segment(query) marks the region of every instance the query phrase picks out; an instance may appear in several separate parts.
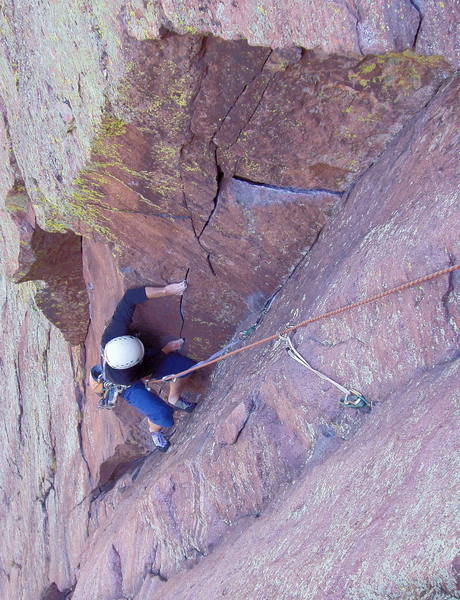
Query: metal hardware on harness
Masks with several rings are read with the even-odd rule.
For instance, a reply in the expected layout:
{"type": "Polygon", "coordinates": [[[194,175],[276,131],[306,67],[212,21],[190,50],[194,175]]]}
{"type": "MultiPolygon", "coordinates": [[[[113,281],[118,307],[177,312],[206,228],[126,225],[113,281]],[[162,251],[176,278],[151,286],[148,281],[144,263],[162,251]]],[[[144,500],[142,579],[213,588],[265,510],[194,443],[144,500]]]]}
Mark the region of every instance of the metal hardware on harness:
{"type": "Polygon", "coordinates": [[[115,407],[119,394],[125,389],[125,386],[121,387],[115,386],[112,384],[104,385],[104,392],[100,399],[98,404],[98,408],[111,410],[115,407]]]}
{"type": "Polygon", "coordinates": [[[288,343],[287,344],[286,350],[289,356],[303,366],[318,376],[322,379],[328,381],[346,395],[339,401],[343,406],[367,409],[365,412],[369,412],[371,408],[370,404],[361,393],[355,390],[348,389],[311,366],[308,362],[297,350],[293,345],[289,335],[279,335],[280,339],[288,343]]]}
{"type": "Polygon", "coordinates": [[[108,379],[106,372],[106,362],[104,356],[104,351],[102,347],[100,349],[100,353],[102,361],[102,365],[95,365],[91,370],[91,375],[95,381],[102,384],[102,392],[98,394],[100,398],[98,404],[98,408],[112,410],[115,406],[119,395],[130,386],[119,385],[115,384],[108,379]]]}

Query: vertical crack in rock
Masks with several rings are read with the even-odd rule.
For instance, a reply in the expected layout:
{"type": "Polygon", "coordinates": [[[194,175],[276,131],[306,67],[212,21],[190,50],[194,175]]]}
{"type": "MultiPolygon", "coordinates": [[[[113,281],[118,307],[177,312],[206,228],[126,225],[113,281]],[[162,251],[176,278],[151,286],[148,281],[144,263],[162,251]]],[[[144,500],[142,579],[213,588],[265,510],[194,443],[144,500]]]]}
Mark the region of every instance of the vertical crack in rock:
{"type": "MultiPolygon", "coordinates": [[[[243,88],[233,103],[229,108],[226,113],[223,117],[219,125],[212,136],[211,140],[215,145],[215,139],[218,133],[219,133],[227,118],[238,103],[247,90],[262,73],[265,67],[273,52],[273,50],[268,50],[267,56],[258,73],[256,73],[253,77],[243,88]]],[[[238,135],[242,134],[240,132],[238,135]]]]}
{"type": "Polygon", "coordinates": [[[213,199],[213,207],[209,215],[200,232],[196,237],[197,240],[200,246],[206,253],[206,257],[211,273],[216,277],[216,273],[213,267],[212,263],[211,254],[205,247],[201,242],[201,238],[206,229],[210,223],[218,207],[219,197],[221,190],[224,177],[224,173],[219,165],[217,161],[217,147],[215,147],[215,161],[217,173],[216,174],[216,180],[217,188],[216,193],[213,199]]]}
{"type": "Polygon", "coordinates": [[[217,208],[218,204],[219,196],[221,189],[224,176],[224,173],[219,165],[217,161],[217,156],[216,158],[216,166],[217,172],[216,176],[217,190],[215,195],[213,199],[213,207],[209,215],[207,220],[203,226],[197,238],[199,242],[203,234],[211,221],[214,214],[217,208]]]}
{"type": "Polygon", "coordinates": [[[110,569],[112,573],[114,586],[116,589],[116,594],[115,599],[124,598],[123,589],[123,578],[121,558],[119,553],[117,549],[113,543],[109,552],[109,561],[110,569]]]}
{"type": "MultiPolygon", "coordinates": [[[[180,298],[179,308],[179,312],[181,320],[181,325],[179,335],[179,337],[182,337],[182,334],[185,323],[184,309],[183,305],[184,301],[184,297],[183,294],[180,298]]],[[[187,284],[188,276],[190,271],[189,267],[186,272],[184,278],[184,280],[187,284]]]]}
{"type": "Polygon", "coordinates": [[[23,443],[23,430],[22,425],[24,412],[24,408],[22,398],[22,388],[20,374],[19,356],[18,360],[14,362],[14,370],[15,374],[17,391],[18,395],[18,424],[19,444],[22,445],[23,443]]]}
{"type": "MultiPolygon", "coordinates": [[[[43,532],[45,551],[45,561],[47,570],[51,562],[50,545],[50,536],[51,538],[49,523],[50,518],[48,511],[47,502],[51,492],[56,496],[55,479],[57,460],[56,452],[53,439],[52,416],[50,398],[48,393],[47,399],[49,408],[47,422],[47,438],[43,434],[43,439],[50,452],[50,460],[46,465],[46,472],[40,486],[40,496],[37,498],[40,503],[43,515],[43,532]]],[[[49,353],[51,338],[51,327],[48,327],[46,343],[42,355],[43,372],[47,391],[49,388],[49,353]]]]}
{"type": "Polygon", "coordinates": [[[51,479],[50,483],[54,490],[55,469],[57,462],[54,441],[52,421],[53,413],[52,414],[51,400],[49,394],[50,387],[49,368],[50,362],[49,353],[51,342],[51,326],[49,326],[46,335],[46,343],[42,353],[42,357],[41,361],[45,382],[45,386],[48,393],[47,399],[49,408],[47,421],[48,431],[48,438],[42,437],[50,452],[51,458],[50,470],[51,479]]]}
{"type": "MultiPolygon", "coordinates": [[[[455,321],[451,312],[451,300],[455,301],[454,293],[455,293],[454,279],[455,273],[451,272],[448,276],[448,284],[447,291],[443,295],[441,300],[444,308],[445,316],[447,323],[451,328],[456,337],[458,335],[458,329],[456,328],[455,321]]],[[[455,259],[449,252],[449,265],[452,266],[456,263],[455,259]]]]}
{"type": "Polygon", "coordinates": [[[49,390],[49,353],[51,342],[51,328],[52,327],[48,326],[46,334],[46,343],[42,353],[42,358],[43,372],[45,379],[46,385],[46,389],[49,390]]]}
{"type": "Polygon", "coordinates": [[[348,2],[345,2],[345,6],[351,16],[355,21],[356,42],[360,53],[363,57],[366,54],[363,49],[361,40],[360,25],[362,19],[360,11],[359,5],[354,4],[354,10],[350,7],[348,2]]]}
{"type": "Polygon", "coordinates": [[[423,14],[419,5],[418,4],[418,0],[409,0],[409,1],[413,8],[417,11],[419,19],[418,25],[415,33],[414,38],[412,45],[412,49],[415,50],[418,41],[418,37],[422,26],[423,18],[423,14]]]}
{"type": "MultiPolygon", "coordinates": [[[[201,249],[206,253],[206,259],[212,274],[215,275],[210,259],[209,254],[200,242],[200,237],[203,230],[199,233],[196,228],[193,217],[193,213],[188,203],[185,191],[183,171],[183,157],[185,148],[192,144],[196,134],[192,130],[192,116],[194,112],[197,99],[202,91],[203,83],[207,75],[207,66],[203,63],[207,48],[207,37],[203,36],[200,48],[196,54],[196,62],[201,70],[193,96],[190,101],[190,114],[188,122],[189,138],[181,147],[179,154],[180,159],[179,166],[179,174],[181,182],[183,204],[189,215],[192,230],[196,240],[201,249]]],[[[184,325],[184,315],[182,311],[183,305],[183,297],[181,297],[180,310],[182,321],[180,332],[181,336],[184,325]]],[[[190,270],[189,268],[184,279],[186,280],[190,270]]],[[[215,209],[215,200],[214,205],[211,211],[211,215],[215,209]]],[[[218,188],[217,194],[220,192],[218,188]]],[[[215,176],[218,178],[218,174],[215,176]]]]}
{"type": "Polygon", "coordinates": [[[274,77],[273,73],[269,78],[260,95],[259,99],[256,104],[256,105],[249,116],[246,122],[241,128],[238,133],[234,141],[228,145],[226,149],[229,150],[237,143],[244,130],[248,127],[252,119],[256,113],[261,104],[265,94],[268,88],[274,77]]]}
{"type": "MultiPolygon", "coordinates": [[[[83,439],[82,425],[82,420],[80,419],[77,425],[77,433],[80,451],[80,455],[87,469],[88,479],[90,486],[92,485],[92,477],[89,463],[84,450],[83,439]]],[[[80,406],[82,399],[81,390],[77,390],[76,393],[77,398],[77,402],[80,406]]]]}
{"type": "MultiPolygon", "coordinates": [[[[89,463],[84,449],[83,438],[83,424],[82,413],[84,405],[85,395],[84,383],[85,371],[83,367],[85,360],[84,347],[82,347],[77,355],[72,351],[70,355],[71,365],[75,384],[74,388],[76,401],[80,412],[77,424],[77,432],[80,455],[86,469],[89,487],[93,487],[93,479],[89,463]]],[[[88,539],[91,531],[89,531],[91,516],[91,505],[86,514],[85,534],[88,539]]],[[[71,512],[77,508],[91,496],[91,494],[87,494],[77,503],[72,507],[71,512]]]]}
{"type": "Polygon", "coordinates": [[[217,276],[213,266],[211,257],[211,253],[208,253],[206,257],[209,268],[213,276],[217,276]]]}
{"type": "Polygon", "coordinates": [[[206,253],[206,259],[212,274],[216,277],[216,273],[212,264],[211,256],[211,252],[208,252],[201,242],[201,237],[207,227],[211,221],[217,209],[217,206],[219,202],[219,195],[221,190],[222,184],[224,177],[224,173],[218,164],[216,159],[217,173],[216,177],[217,181],[217,189],[216,194],[213,199],[213,207],[206,222],[200,232],[197,238],[198,242],[203,249],[206,253]]]}
{"type": "Polygon", "coordinates": [[[51,492],[55,493],[54,482],[54,476],[51,480],[47,478],[42,481],[42,485],[44,489],[41,490],[41,494],[37,499],[40,504],[43,516],[42,531],[44,551],[44,555],[45,570],[48,571],[51,563],[50,546],[50,539],[49,516],[47,506],[47,501],[51,492]],[[48,484],[46,488],[44,484],[48,484]]]}

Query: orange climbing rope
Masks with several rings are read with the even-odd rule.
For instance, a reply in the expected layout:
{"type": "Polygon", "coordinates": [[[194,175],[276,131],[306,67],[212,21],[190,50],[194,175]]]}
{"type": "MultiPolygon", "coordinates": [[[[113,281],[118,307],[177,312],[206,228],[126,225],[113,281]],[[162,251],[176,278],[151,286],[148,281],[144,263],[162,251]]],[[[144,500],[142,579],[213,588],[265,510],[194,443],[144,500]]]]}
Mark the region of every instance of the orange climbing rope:
{"type": "Polygon", "coordinates": [[[235,355],[276,339],[300,328],[320,320],[332,317],[352,309],[374,302],[392,294],[400,292],[454,271],[460,269],[460,264],[454,265],[405,283],[359,301],[348,304],[341,307],[305,320],[297,324],[288,327],[280,332],[264,338],[224,354],[214,359],[202,362],[184,371],[166,376],[161,379],[151,379],[150,383],[159,383],[172,380],[182,376],[190,374],[203,368],[219,362],[235,355]]]}

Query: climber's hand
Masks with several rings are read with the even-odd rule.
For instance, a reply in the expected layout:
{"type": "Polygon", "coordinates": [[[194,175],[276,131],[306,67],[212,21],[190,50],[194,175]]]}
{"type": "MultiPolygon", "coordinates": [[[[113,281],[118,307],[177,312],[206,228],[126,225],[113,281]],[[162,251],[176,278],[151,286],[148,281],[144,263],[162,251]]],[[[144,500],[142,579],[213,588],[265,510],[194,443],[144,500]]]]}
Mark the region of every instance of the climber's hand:
{"type": "Polygon", "coordinates": [[[179,351],[184,343],[184,339],[183,338],[179,338],[171,341],[161,348],[161,350],[164,354],[168,354],[172,352],[179,351]]]}

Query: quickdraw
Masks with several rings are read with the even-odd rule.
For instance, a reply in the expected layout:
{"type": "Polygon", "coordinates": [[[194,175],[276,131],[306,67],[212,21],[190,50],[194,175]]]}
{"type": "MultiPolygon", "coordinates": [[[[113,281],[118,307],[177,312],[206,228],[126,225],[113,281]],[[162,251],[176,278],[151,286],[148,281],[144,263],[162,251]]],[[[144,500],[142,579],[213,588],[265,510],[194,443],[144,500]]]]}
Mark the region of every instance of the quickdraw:
{"type": "Polygon", "coordinates": [[[362,410],[360,412],[370,412],[372,405],[361,393],[356,390],[347,388],[335,381],[334,380],[311,366],[308,362],[297,350],[293,345],[289,336],[283,334],[279,336],[281,340],[287,342],[286,350],[289,356],[303,366],[318,376],[322,379],[328,381],[346,395],[340,399],[340,403],[344,406],[362,410]]]}
{"type": "Polygon", "coordinates": [[[359,408],[366,409],[362,412],[370,412],[372,407],[372,403],[365,398],[361,393],[355,390],[351,389],[348,395],[340,399],[340,403],[345,406],[355,408],[359,408]]]}

